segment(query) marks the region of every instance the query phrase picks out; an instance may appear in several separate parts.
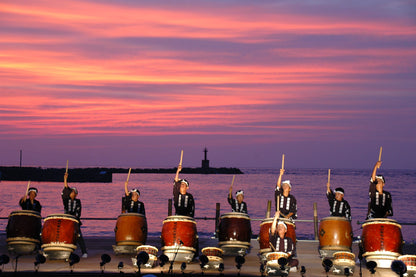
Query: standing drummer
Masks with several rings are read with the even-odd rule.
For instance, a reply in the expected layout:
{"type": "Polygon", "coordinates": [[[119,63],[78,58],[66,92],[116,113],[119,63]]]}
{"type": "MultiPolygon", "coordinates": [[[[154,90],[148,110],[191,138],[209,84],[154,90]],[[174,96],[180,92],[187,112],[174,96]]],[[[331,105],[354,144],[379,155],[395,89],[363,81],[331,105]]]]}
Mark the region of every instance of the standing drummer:
{"type": "Polygon", "coordinates": [[[385,180],[383,175],[377,175],[377,169],[381,167],[382,162],[380,160],[375,163],[373,170],[370,182],[369,191],[369,198],[367,219],[378,218],[385,218],[393,215],[392,201],[391,194],[383,189],[385,185],[385,180]]]}
{"type": "Polygon", "coordinates": [[[145,207],[143,202],[139,201],[140,193],[139,189],[137,188],[131,189],[133,190],[128,191],[127,186],[128,182],[126,180],[125,185],[125,197],[122,198],[122,213],[139,213],[145,216],[145,207]]]}
{"type": "Polygon", "coordinates": [[[28,188],[27,193],[20,199],[19,203],[23,211],[24,210],[30,210],[35,211],[39,213],[41,213],[42,206],[41,205],[39,201],[35,199],[38,193],[38,192],[37,188],[33,187],[29,187],[31,188],[28,188]]]}
{"type": "Polygon", "coordinates": [[[351,220],[351,212],[349,203],[344,198],[344,189],[340,187],[336,188],[333,192],[330,188],[330,184],[328,181],[327,186],[327,190],[326,194],[328,201],[330,209],[330,215],[333,216],[344,217],[348,219],[349,220],[351,220]]]}
{"type": "Polygon", "coordinates": [[[292,187],[291,186],[290,180],[286,180],[282,182],[282,177],[285,171],[283,168],[281,168],[275,191],[276,211],[280,211],[279,216],[282,218],[293,219],[297,219],[297,205],[296,198],[292,195],[290,193],[292,187]],[[276,206],[279,204],[279,207],[276,206]]]}
{"type": "Polygon", "coordinates": [[[62,197],[64,209],[65,214],[69,214],[75,216],[79,222],[79,232],[77,241],[81,249],[83,259],[88,257],[88,256],[84,239],[83,238],[80,227],[82,224],[80,219],[82,206],[81,205],[81,200],[77,198],[78,192],[75,187],[69,187],[67,181],[68,175],[67,171],[64,176],[64,187],[62,191],[62,197]]]}
{"type": "Polygon", "coordinates": [[[231,206],[232,210],[232,212],[248,213],[247,208],[247,204],[243,201],[244,199],[244,192],[245,191],[241,190],[236,191],[235,196],[236,194],[236,198],[235,200],[232,196],[232,187],[230,187],[229,193],[227,198],[228,202],[231,206]]]}
{"type": "Polygon", "coordinates": [[[278,210],[275,214],[271,228],[270,226],[269,241],[270,245],[274,248],[273,251],[282,252],[287,253],[289,256],[288,260],[288,264],[291,269],[296,270],[298,265],[298,260],[294,258],[296,251],[296,247],[294,241],[290,237],[286,236],[287,232],[287,225],[282,221],[278,220],[280,217],[280,213],[278,210]]]}
{"type": "Polygon", "coordinates": [[[179,163],[174,181],[173,190],[174,203],[175,209],[175,214],[185,216],[194,217],[195,203],[192,195],[186,191],[189,189],[189,182],[184,179],[179,179],[179,173],[183,166],[179,163]]]}

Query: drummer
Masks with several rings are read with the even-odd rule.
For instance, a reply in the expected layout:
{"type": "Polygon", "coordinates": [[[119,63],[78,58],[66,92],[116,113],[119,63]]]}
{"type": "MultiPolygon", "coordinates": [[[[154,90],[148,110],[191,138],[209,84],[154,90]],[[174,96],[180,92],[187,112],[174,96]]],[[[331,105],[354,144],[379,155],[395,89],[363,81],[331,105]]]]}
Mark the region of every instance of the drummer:
{"type": "Polygon", "coordinates": [[[351,211],[349,203],[344,198],[344,189],[340,187],[336,188],[333,192],[330,188],[330,184],[328,181],[327,186],[327,190],[326,194],[328,201],[330,209],[330,215],[333,216],[344,217],[348,219],[349,220],[351,220],[351,211]]]}
{"type": "Polygon", "coordinates": [[[175,209],[175,214],[185,216],[194,217],[195,203],[192,195],[186,191],[189,189],[189,182],[184,179],[179,179],[179,173],[183,167],[179,163],[174,181],[173,190],[174,203],[175,209]]]}
{"type": "Polygon", "coordinates": [[[247,208],[247,204],[243,201],[244,199],[244,192],[245,191],[241,190],[236,191],[236,198],[235,200],[232,196],[232,188],[231,186],[229,191],[228,198],[228,202],[231,206],[232,210],[232,212],[248,213],[247,208]]]}
{"type": "Polygon", "coordinates": [[[282,177],[285,171],[284,169],[280,169],[280,173],[278,178],[277,185],[275,191],[276,211],[279,211],[280,217],[290,219],[297,219],[297,205],[296,198],[292,195],[290,193],[292,187],[289,179],[282,182],[282,177]],[[279,207],[276,206],[279,202],[279,207]]]}
{"type": "Polygon", "coordinates": [[[297,269],[299,263],[297,259],[293,258],[296,252],[296,247],[293,241],[290,237],[286,236],[287,232],[287,225],[282,221],[278,220],[280,217],[278,210],[275,214],[270,230],[269,237],[269,241],[274,251],[287,253],[289,255],[288,262],[288,266],[293,270],[297,269]]]}
{"type": "MultiPolygon", "coordinates": [[[[67,181],[68,175],[67,171],[64,176],[64,187],[61,194],[63,203],[64,209],[65,214],[69,214],[75,216],[79,222],[79,226],[83,225],[82,224],[80,219],[82,206],[81,205],[81,200],[77,198],[78,190],[74,187],[69,187],[67,181]]],[[[81,228],[78,229],[79,233],[77,241],[80,246],[83,258],[87,258],[88,256],[85,243],[81,232],[81,228]]]]}
{"type": "Polygon", "coordinates": [[[126,180],[125,185],[125,197],[122,198],[122,213],[139,213],[145,216],[145,207],[143,202],[139,201],[140,193],[139,189],[135,188],[129,191],[128,190],[127,186],[128,182],[126,180]]]}
{"type": "Polygon", "coordinates": [[[41,213],[42,206],[41,205],[39,201],[35,199],[38,193],[38,192],[37,188],[33,187],[30,187],[27,191],[27,193],[20,199],[19,203],[23,211],[24,210],[30,210],[35,211],[39,213],[41,213]]]}
{"type": "Polygon", "coordinates": [[[369,191],[369,201],[368,208],[367,219],[378,218],[385,218],[389,216],[393,216],[392,199],[391,194],[383,189],[385,185],[385,180],[383,175],[377,175],[377,169],[380,168],[382,161],[377,161],[373,169],[373,170],[370,182],[369,191]]]}

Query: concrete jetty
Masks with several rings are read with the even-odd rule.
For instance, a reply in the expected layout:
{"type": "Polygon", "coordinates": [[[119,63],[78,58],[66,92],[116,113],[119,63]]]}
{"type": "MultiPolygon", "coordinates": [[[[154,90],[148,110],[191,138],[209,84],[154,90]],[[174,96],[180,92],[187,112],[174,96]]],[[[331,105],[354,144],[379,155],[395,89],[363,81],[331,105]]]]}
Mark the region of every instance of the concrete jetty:
{"type": "MultiPolygon", "coordinates": [[[[39,264],[37,270],[34,264],[35,260],[35,254],[16,257],[8,253],[5,234],[0,234],[0,255],[7,254],[10,258],[10,262],[6,264],[0,265],[0,276],[110,276],[152,276],[151,274],[158,276],[172,275],[179,276],[239,276],[266,276],[266,274],[260,272],[260,260],[258,256],[259,248],[259,244],[256,239],[252,239],[250,252],[245,257],[245,262],[239,271],[236,266],[235,257],[231,256],[225,256],[223,260],[224,265],[224,269],[221,273],[217,270],[206,270],[202,272],[198,258],[186,265],[186,267],[182,272],[181,267],[181,263],[174,263],[173,268],[173,272],[169,273],[169,263],[160,268],[159,264],[152,268],[141,268],[139,274],[137,266],[133,265],[132,258],[136,255],[115,255],[112,247],[115,243],[115,237],[84,237],[88,250],[88,257],[80,259],[79,263],[70,266],[67,260],[46,260],[44,264],[39,264]],[[110,262],[100,267],[102,253],[107,254],[112,258],[110,262]],[[123,268],[118,268],[121,261],[123,264],[123,268]]],[[[318,250],[319,242],[314,240],[298,240],[297,245],[297,252],[299,263],[299,270],[303,265],[307,271],[302,275],[301,271],[294,272],[290,272],[288,276],[337,276],[331,271],[325,272],[318,250]]],[[[360,275],[360,265],[357,258],[353,275],[349,276],[399,276],[390,269],[375,268],[376,272],[372,275],[363,262],[360,275]]],[[[199,245],[200,250],[205,247],[218,247],[218,240],[214,238],[199,238],[199,245]]],[[[157,247],[161,255],[160,237],[156,236],[149,236],[146,244],[157,247]]],[[[358,244],[353,242],[353,253],[358,257],[358,244]]],[[[74,251],[77,255],[81,256],[79,248],[74,251]]]]}

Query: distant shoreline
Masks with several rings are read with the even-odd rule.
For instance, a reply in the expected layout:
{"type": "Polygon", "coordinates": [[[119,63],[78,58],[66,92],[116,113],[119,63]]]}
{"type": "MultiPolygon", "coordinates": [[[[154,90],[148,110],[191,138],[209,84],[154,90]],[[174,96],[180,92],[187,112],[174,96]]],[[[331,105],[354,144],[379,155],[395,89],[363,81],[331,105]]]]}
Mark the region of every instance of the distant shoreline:
{"type": "MultiPolygon", "coordinates": [[[[62,182],[66,168],[53,168],[31,167],[9,166],[0,166],[0,180],[11,181],[39,181],[62,182]]],[[[70,168],[69,171],[68,182],[99,182],[108,183],[112,182],[112,173],[128,173],[129,168],[89,167],[87,168],[70,168]]],[[[225,168],[227,167],[215,168],[211,167],[205,168],[182,168],[181,173],[190,174],[245,174],[238,168],[225,168]]],[[[157,174],[176,173],[177,167],[173,168],[132,168],[130,173],[150,173],[157,174]]]]}

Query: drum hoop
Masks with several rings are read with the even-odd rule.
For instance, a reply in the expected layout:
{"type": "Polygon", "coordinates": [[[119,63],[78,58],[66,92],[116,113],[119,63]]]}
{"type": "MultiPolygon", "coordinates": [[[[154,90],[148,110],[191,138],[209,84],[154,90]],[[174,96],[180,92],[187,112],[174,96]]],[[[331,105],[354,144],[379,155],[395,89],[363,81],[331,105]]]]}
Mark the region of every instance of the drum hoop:
{"type": "Polygon", "coordinates": [[[165,246],[161,248],[162,251],[171,250],[177,251],[175,250],[179,249],[178,253],[179,252],[184,250],[186,250],[194,252],[196,251],[196,249],[192,247],[183,246],[177,247],[179,246],[165,246]]]}
{"type": "Polygon", "coordinates": [[[205,250],[212,250],[210,249],[222,252],[224,251],[220,248],[216,247],[205,247],[203,248],[202,248],[201,252],[205,250]]]}
{"type": "Polygon", "coordinates": [[[383,224],[386,225],[390,225],[398,227],[401,229],[401,225],[397,223],[397,221],[392,222],[386,221],[375,221],[369,222],[365,221],[367,222],[363,223],[362,227],[364,227],[368,225],[375,225],[375,224],[379,225],[383,224]]]}
{"type": "MultiPolygon", "coordinates": [[[[333,255],[334,259],[336,259],[335,255],[336,257],[336,255],[347,254],[346,256],[352,257],[353,261],[355,258],[355,254],[351,252],[343,251],[337,251],[339,252],[334,252],[333,255]]],[[[343,259],[342,257],[341,259],[343,259]]]]}
{"type": "Polygon", "coordinates": [[[412,255],[408,254],[410,255],[402,255],[398,257],[398,259],[405,258],[407,258],[416,259],[416,255],[412,255]]]}
{"type": "Polygon", "coordinates": [[[39,212],[30,210],[16,210],[18,211],[13,211],[9,214],[9,218],[13,216],[20,215],[29,216],[33,216],[37,218],[41,218],[41,216],[39,212]]]}
{"type": "Polygon", "coordinates": [[[190,222],[196,225],[196,221],[191,217],[185,216],[180,216],[174,215],[176,216],[168,216],[163,222],[163,223],[168,222],[190,222]]]}
{"type": "MultiPolygon", "coordinates": [[[[286,225],[290,225],[294,227],[295,229],[295,225],[296,226],[294,222],[290,220],[281,218],[280,220],[279,218],[279,221],[283,221],[286,225]]],[[[273,218],[268,218],[264,219],[261,223],[260,226],[267,224],[272,224],[273,220],[273,218]]]]}
{"type": "Polygon", "coordinates": [[[230,212],[232,213],[226,213],[221,215],[220,218],[220,219],[225,218],[242,218],[250,220],[250,218],[248,214],[244,213],[234,212],[230,212]]]}
{"type": "Polygon", "coordinates": [[[128,212],[130,213],[123,213],[118,216],[118,218],[123,217],[141,217],[145,219],[147,218],[142,214],[140,213],[128,212]]]}
{"type": "Polygon", "coordinates": [[[158,248],[150,245],[143,245],[139,246],[135,249],[138,250],[141,248],[149,248],[153,250],[158,251],[158,248]]]}
{"type": "Polygon", "coordinates": [[[270,252],[265,255],[267,260],[269,260],[268,257],[274,255],[279,255],[277,256],[288,258],[289,256],[290,255],[284,252],[276,251],[274,252],[270,252]]]}
{"type": "Polygon", "coordinates": [[[47,216],[44,220],[45,223],[47,220],[56,219],[61,220],[63,219],[75,222],[79,224],[79,220],[75,219],[77,218],[71,215],[67,216],[55,215],[51,215],[47,216]]]}
{"type": "Polygon", "coordinates": [[[27,244],[40,243],[40,241],[39,239],[35,239],[26,237],[11,237],[6,239],[6,242],[10,244],[18,244],[16,243],[23,244],[27,244]]]}
{"type": "Polygon", "coordinates": [[[248,247],[246,248],[250,247],[250,243],[248,242],[239,241],[235,240],[236,241],[227,241],[219,242],[219,245],[222,246],[230,246],[228,245],[239,247],[248,247]]]}
{"type": "Polygon", "coordinates": [[[49,250],[64,250],[71,249],[75,250],[77,247],[77,246],[73,244],[59,243],[50,243],[48,244],[42,244],[41,247],[44,251],[46,247],[48,251],[49,250]]]}
{"type": "Polygon", "coordinates": [[[328,217],[323,218],[319,221],[346,221],[350,222],[352,221],[346,218],[347,217],[337,216],[330,216],[328,217]]]}
{"type": "Polygon", "coordinates": [[[369,256],[380,256],[378,255],[385,256],[393,257],[391,256],[398,257],[400,256],[400,253],[389,251],[372,251],[370,252],[365,252],[363,255],[364,257],[369,256]]]}

